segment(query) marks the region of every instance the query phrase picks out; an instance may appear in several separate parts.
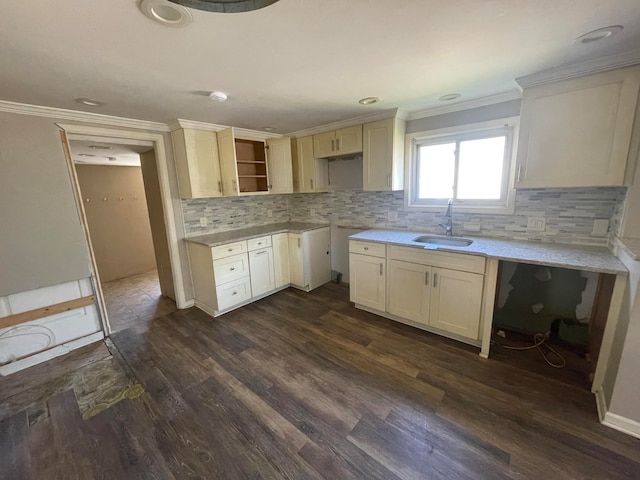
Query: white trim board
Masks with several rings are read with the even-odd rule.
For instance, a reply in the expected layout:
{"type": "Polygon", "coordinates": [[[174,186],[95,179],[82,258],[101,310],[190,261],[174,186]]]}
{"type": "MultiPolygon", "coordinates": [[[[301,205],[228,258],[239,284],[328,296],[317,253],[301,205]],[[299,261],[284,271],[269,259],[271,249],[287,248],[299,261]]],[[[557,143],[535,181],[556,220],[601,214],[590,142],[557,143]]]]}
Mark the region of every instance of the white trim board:
{"type": "Polygon", "coordinates": [[[395,108],[363,115],[310,128],[288,133],[285,135],[297,138],[339,129],[376,121],[391,118],[407,119],[407,112],[398,108],[395,108]]]}
{"type": "Polygon", "coordinates": [[[52,118],[84,122],[101,124],[126,128],[131,128],[161,132],[170,132],[169,127],[163,123],[119,117],[95,113],[58,108],[12,102],[0,100],[0,112],[3,112],[52,118]]]}
{"type": "Polygon", "coordinates": [[[501,103],[509,101],[521,99],[522,95],[521,90],[512,90],[507,92],[454,103],[448,103],[444,105],[408,113],[407,118],[408,121],[435,116],[487,106],[501,103]]]}
{"type": "Polygon", "coordinates": [[[640,439],[640,422],[609,412],[604,413],[604,419],[600,422],[604,425],[629,435],[640,439]]]}

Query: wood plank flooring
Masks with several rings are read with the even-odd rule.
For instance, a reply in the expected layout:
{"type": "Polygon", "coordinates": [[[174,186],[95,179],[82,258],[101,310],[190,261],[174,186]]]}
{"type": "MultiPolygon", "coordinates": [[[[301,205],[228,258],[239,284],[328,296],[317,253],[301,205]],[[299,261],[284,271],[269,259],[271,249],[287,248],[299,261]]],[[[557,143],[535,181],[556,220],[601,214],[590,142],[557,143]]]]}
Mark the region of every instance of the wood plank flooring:
{"type": "MultiPolygon", "coordinates": [[[[0,479],[147,479],[417,479],[640,479],[640,441],[598,424],[593,395],[581,384],[548,376],[540,364],[525,369],[498,355],[498,360],[481,360],[476,349],[354,309],[346,288],[331,283],[310,293],[289,289],[215,319],[195,309],[177,311],[113,334],[114,360],[124,362],[145,389],[141,396],[126,399],[83,421],[73,389],[54,394],[48,401],[48,415],[30,426],[26,409],[0,419],[0,479]]],[[[33,392],[29,371],[23,371],[12,381],[33,392]]]]}

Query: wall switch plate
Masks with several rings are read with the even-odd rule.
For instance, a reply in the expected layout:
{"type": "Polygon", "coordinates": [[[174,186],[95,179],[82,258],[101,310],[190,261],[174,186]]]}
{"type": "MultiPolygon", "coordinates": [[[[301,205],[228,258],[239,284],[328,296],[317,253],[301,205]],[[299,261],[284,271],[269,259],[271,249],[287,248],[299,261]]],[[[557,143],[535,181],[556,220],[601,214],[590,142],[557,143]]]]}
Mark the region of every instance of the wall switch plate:
{"type": "Polygon", "coordinates": [[[528,230],[537,231],[544,231],[546,227],[546,219],[543,217],[528,217],[527,222],[527,228],[528,230]]]}
{"type": "Polygon", "coordinates": [[[203,227],[207,226],[207,218],[205,217],[201,217],[200,220],[200,226],[203,227]]]}
{"type": "Polygon", "coordinates": [[[313,217],[316,215],[316,209],[314,208],[310,208],[309,211],[310,216],[313,217]]]}
{"type": "Polygon", "coordinates": [[[609,226],[609,219],[594,219],[593,227],[592,231],[592,235],[599,236],[605,236],[608,234],[609,226]]]}
{"type": "Polygon", "coordinates": [[[268,209],[267,212],[267,217],[271,217],[273,216],[273,212],[272,209],[268,209]]]}
{"type": "Polygon", "coordinates": [[[397,221],[398,219],[398,212],[394,211],[390,211],[389,213],[388,211],[388,221],[397,221]]]}
{"type": "Polygon", "coordinates": [[[475,232],[479,232],[481,229],[481,225],[480,223],[468,222],[464,222],[463,225],[463,230],[468,231],[475,232]]]}

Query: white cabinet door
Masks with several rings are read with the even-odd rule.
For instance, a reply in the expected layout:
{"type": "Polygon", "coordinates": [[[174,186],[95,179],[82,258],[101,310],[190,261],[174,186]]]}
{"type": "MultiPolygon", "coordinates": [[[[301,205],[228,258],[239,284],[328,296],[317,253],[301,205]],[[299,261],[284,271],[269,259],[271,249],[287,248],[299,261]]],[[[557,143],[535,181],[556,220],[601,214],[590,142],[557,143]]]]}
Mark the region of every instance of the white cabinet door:
{"type": "Polygon", "coordinates": [[[432,268],[432,286],[429,325],[435,328],[468,338],[473,339],[479,339],[479,329],[482,300],[483,281],[484,275],[439,268],[432,268]]]}
{"type": "Polygon", "coordinates": [[[315,158],[324,158],[334,156],[336,155],[335,140],[335,131],[331,131],[320,134],[313,135],[313,153],[315,158]]]}
{"type": "Polygon", "coordinates": [[[289,233],[289,252],[291,284],[301,288],[305,288],[303,247],[302,242],[302,235],[298,234],[289,233]]]}
{"type": "Polygon", "coordinates": [[[430,301],[432,276],[431,267],[394,260],[390,260],[389,265],[388,281],[389,295],[388,312],[403,318],[427,325],[429,324],[430,301]]]}
{"type": "Polygon", "coordinates": [[[335,141],[336,151],[339,155],[343,155],[361,152],[363,151],[363,136],[362,124],[350,127],[343,128],[335,131],[335,141]]]}
{"type": "Polygon", "coordinates": [[[249,253],[249,260],[252,296],[258,296],[275,289],[274,273],[273,252],[271,247],[254,251],[249,253]]]}
{"type": "Polygon", "coordinates": [[[188,129],[179,129],[171,133],[180,195],[181,198],[208,198],[222,196],[221,176],[216,132],[188,129]]]}
{"type": "Polygon", "coordinates": [[[630,146],[640,83],[640,67],[631,67],[562,81],[550,84],[525,88],[523,95],[518,146],[518,163],[516,175],[516,187],[523,188],[608,186],[622,185],[625,181],[627,161],[631,153],[630,146]]]}
{"type": "Polygon", "coordinates": [[[386,288],[385,259],[352,253],[349,257],[350,279],[350,300],[354,303],[382,311],[386,311],[386,288]]]}
{"type": "Polygon", "coordinates": [[[233,127],[220,131],[217,136],[220,160],[223,190],[223,196],[238,196],[238,183],[235,141],[233,127]]]}
{"type": "Polygon", "coordinates": [[[272,247],[273,251],[274,273],[275,288],[279,288],[288,284],[291,283],[289,250],[289,234],[287,233],[278,234],[272,235],[272,247]]]}
{"type": "Polygon", "coordinates": [[[363,191],[385,191],[402,190],[404,183],[404,122],[394,118],[383,120],[363,125],[363,191]]]}
{"type": "Polygon", "coordinates": [[[269,193],[276,194],[293,193],[293,187],[292,163],[291,144],[291,139],[288,137],[267,139],[267,161],[268,173],[269,193]]]}
{"type": "Polygon", "coordinates": [[[323,192],[328,191],[328,160],[325,158],[315,158],[314,154],[313,139],[312,135],[296,139],[294,165],[294,180],[295,190],[302,193],[317,192],[323,192]]]}

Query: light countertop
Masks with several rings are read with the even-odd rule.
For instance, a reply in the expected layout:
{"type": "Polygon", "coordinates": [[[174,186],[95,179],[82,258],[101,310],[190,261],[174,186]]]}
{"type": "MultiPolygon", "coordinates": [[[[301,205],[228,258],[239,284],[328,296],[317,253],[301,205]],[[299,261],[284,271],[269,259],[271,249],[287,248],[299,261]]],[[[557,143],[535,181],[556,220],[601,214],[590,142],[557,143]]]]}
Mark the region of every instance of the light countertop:
{"type": "MultiPolygon", "coordinates": [[[[558,267],[613,274],[626,274],[627,270],[620,260],[606,248],[600,247],[519,241],[513,241],[483,237],[474,237],[464,236],[474,242],[467,247],[443,246],[437,246],[437,250],[484,256],[501,260],[558,267]]],[[[419,232],[413,232],[389,230],[368,230],[350,236],[350,240],[358,240],[367,241],[419,248],[425,248],[425,244],[413,241],[418,236],[426,234],[419,232]]]]}
{"type": "Polygon", "coordinates": [[[246,240],[272,234],[283,233],[287,232],[300,234],[307,231],[330,226],[327,224],[322,224],[302,222],[286,222],[273,224],[219,232],[190,237],[183,240],[212,247],[232,242],[246,240]]]}

